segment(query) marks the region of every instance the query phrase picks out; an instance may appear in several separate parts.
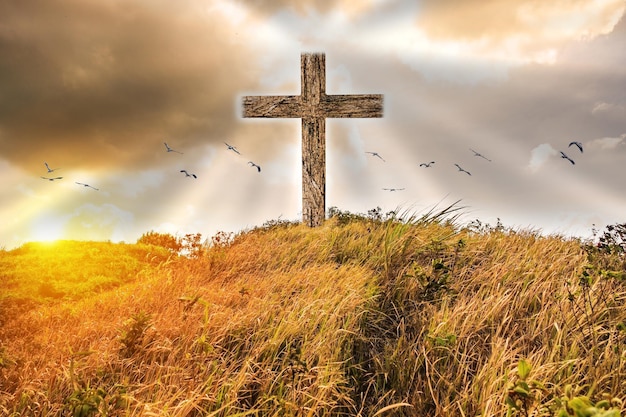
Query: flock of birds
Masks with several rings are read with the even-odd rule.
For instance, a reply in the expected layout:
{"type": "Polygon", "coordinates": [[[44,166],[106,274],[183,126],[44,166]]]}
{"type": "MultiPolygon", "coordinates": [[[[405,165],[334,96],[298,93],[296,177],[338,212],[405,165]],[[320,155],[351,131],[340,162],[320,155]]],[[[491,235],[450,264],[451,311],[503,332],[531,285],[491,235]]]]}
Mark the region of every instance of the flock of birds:
{"type": "MultiPolygon", "coordinates": [[[[41,178],[47,180],[51,181],[60,180],[64,178],[62,176],[52,177],[47,177],[41,176],[41,178]]],[[[99,189],[92,186],[88,184],[80,182],[74,182],[78,185],[85,187],[91,188],[97,191],[99,191],[99,189]]],[[[47,162],[43,162],[49,174],[59,169],[61,168],[50,168],[50,167],[47,162]]]]}
{"type": "MultiPolygon", "coordinates": [[[[223,143],[227,146],[227,150],[233,151],[235,153],[239,155],[241,155],[241,154],[236,148],[236,147],[225,142],[223,143]]],[[[185,174],[186,177],[191,177],[195,179],[197,178],[197,174],[190,173],[186,170],[182,169],[184,170],[180,170],[180,172],[185,174]]],[[[258,173],[262,172],[261,171],[261,167],[257,164],[252,161],[249,161],[248,164],[253,167],[256,168],[258,173]]],[[[183,153],[171,148],[166,142],[164,142],[167,152],[175,152],[181,154],[183,153]]]]}
{"type": "MultiPolygon", "coordinates": [[[[182,155],[184,153],[170,147],[167,142],[163,142],[168,153],[177,153],[182,155]]],[[[192,173],[185,169],[180,170],[180,172],[185,174],[185,177],[196,179],[198,178],[196,174],[192,173]]],[[[54,177],[50,176],[41,176],[42,179],[50,181],[54,181],[63,179],[63,176],[58,176],[54,177]]],[[[99,192],[99,188],[94,187],[86,183],[78,182],[74,182],[78,185],[89,188],[99,192]]],[[[225,142],[224,142],[228,150],[232,151],[239,155],[242,155],[235,147],[225,142]]],[[[47,162],[44,162],[48,175],[61,168],[51,168],[47,162]]],[[[262,172],[261,171],[261,167],[257,164],[252,161],[247,162],[251,167],[256,168],[258,173],[262,172]]]]}
{"type": "MultiPolygon", "coordinates": [[[[181,169],[180,172],[185,174],[185,177],[196,179],[198,178],[196,174],[192,173],[190,173],[185,169],[181,169]]],[[[174,149],[172,149],[165,141],[164,144],[168,153],[177,153],[182,155],[184,153],[174,149]]]]}
{"type": "MultiPolygon", "coordinates": [[[[575,146],[583,154],[583,147],[581,142],[573,141],[569,143],[568,148],[575,146]]],[[[197,179],[199,177],[194,173],[192,173],[185,169],[181,169],[180,173],[184,173],[187,178],[197,179]]],[[[493,161],[470,147],[469,151],[473,152],[474,156],[481,158],[489,162],[493,161]]],[[[63,176],[41,176],[42,179],[50,181],[54,181],[63,179],[63,176]]],[[[177,153],[182,155],[184,153],[170,147],[166,142],[163,142],[168,153],[177,153]]],[[[561,158],[565,159],[574,165],[575,161],[564,152],[559,150],[561,158]]],[[[241,155],[238,149],[234,146],[224,142],[228,150],[240,155],[241,155]]],[[[471,176],[472,174],[457,163],[452,164],[461,172],[471,176]]],[[[381,161],[386,162],[384,158],[377,152],[369,151],[364,152],[380,159],[381,161]]],[[[99,191],[99,189],[89,184],[80,182],[75,182],[77,185],[99,191]]],[[[431,168],[436,162],[434,161],[420,163],[419,166],[425,168],[431,168]]],[[[51,174],[60,168],[51,168],[46,161],[44,163],[48,174],[51,174]]],[[[256,169],[259,174],[261,171],[261,167],[252,161],[248,161],[248,165],[256,169]]],[[[383,188],[383,190],[392,192],[405,190],[405,188],[383,188]]]]}
{"type": "MultiPolygon", "coordinates": [[[[572,146],[576,146],[579,150],[581,154],[583,151],[582,143],[575,141],[573,141],[569,143],[568,148],[572,146]]],[[[572,159],[562,151],[560,151],[560,154],[561,158],[568,160],[573,166],[576,162],[572,159]]]]}
{"type": "MultiPolygon", "coordinates": [[[[429,168],[433,166],[437,161],[430,161],[428,162],[423,162],[418,165],[424,168],[429,168]]],[[[480,153],[470,148],[470,149],[474,154],[474,156],[482,158],[491,163],[491,160],[480,153]]],[[[378,158],[384,162],[386,162],[384,158],[377,152],[368,151],[364,152],[378,158]]],[[[459,164],[455,163],[454,166],[456,166],[459,172],[462,172],[470,176],[471,176],[471,173],[460,166],[459,164]]],[[[405,190],[405,188],[383,188],[383,190],[392,192],[405,190]]]]}
{"type": "MultiPolygon", "coordinates": [[[[569,143],[568,148],[575,146],[583,154],[583,147],[581,142],[573,141],[569,143]]],[[[493,161],[482,154],[478,152],[473,149],[469,148],[470,151],[473,152],[474,156],[481,158],[489,162],[493,161]]],[[[472,174],[457,163],[452,164],[458,169],[458,172],[461,172],[471,176],[472,174]]],[[[424,168],[428,168],[432,167],[435,163],[435,161],[421,162],[419,166],[424,168]]],[[[575,161],[562,151],[559,151],[561,158],[568,160],[574,166],[575,161]]],[[[378,158],[384,162],[386,162],[384,158],[377,152],[368,151],[364,152],[378,158]]],[[[406,188],[383,188],[383,190],[392,192],[404,190],[406,188]]]]}

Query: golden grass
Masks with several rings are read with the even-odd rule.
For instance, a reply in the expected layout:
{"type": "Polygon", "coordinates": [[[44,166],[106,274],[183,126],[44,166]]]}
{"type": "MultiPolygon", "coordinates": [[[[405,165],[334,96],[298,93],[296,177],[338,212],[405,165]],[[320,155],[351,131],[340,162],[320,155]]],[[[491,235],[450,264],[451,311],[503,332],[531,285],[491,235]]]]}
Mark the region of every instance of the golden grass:
{"type": "Polygon", "coordinates": [[[622,407],[617,399],[626,397],[626,307],[626,285],[591,267],[580,242],[526,232],[491,230],[476,233],[435,217],[404,221],[330,220],[315,230],[299,225],[280,225],[240,234],[233,241],[208,248],[197,258],[174,257],[144,270],[126,284],[81,298],[40,305],[4,321],[0,330],[0,415],[140,416],[284,416],[379,415],[446,416],[555,415],[562,407],[559,399],[586,394],[594,403],[607,396],[614,411],[622,407]],[[512,410],[505,402],[519,376],[516,372],[522,358],[532,364],[531,379],[541,383],[512,410]]]}

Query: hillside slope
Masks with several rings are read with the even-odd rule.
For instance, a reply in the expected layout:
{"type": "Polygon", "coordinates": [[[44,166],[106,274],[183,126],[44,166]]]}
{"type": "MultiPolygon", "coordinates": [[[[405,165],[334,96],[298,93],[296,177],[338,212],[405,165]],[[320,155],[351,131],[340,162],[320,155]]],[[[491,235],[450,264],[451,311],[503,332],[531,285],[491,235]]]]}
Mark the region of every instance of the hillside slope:
{"type": "MultiPolygon", "coordinates": [[[[4,319],[0,332],[0,414],[15,415],[134,416],[281,415],[387,415],[434,416],[567,415],[585,407],[591,415],[619,415],[626,392],[626,285],[623,278],[623,259],[616,255],[603,255],[572,240],[497,228],[461,229],[435,216],[403,222],[338,216],[315,230],[300,225],[280,224],[247,232],[203,249],[193,257],[170,256],[148,264],[122,284],[51,303],[41,303],[4,319]]],[[[112,267],[103,261],[102,272],[112,267]]]]}
{"type": "Polygon", "coordinates": [[[134,244],[116,244],[109,242],[98,242],[66,241],[62,240],[54,243],[28,243],[14,250],[0,252],[0,300],[10,301],[12,304],[27,307],[43,303],[48,304],[60,300],[82,298],[92,293],[116,287],[126,283],[140,272],[148,269],[152,265],[157,265],[170,258],[171,252],[162,247],[134,244]]]}

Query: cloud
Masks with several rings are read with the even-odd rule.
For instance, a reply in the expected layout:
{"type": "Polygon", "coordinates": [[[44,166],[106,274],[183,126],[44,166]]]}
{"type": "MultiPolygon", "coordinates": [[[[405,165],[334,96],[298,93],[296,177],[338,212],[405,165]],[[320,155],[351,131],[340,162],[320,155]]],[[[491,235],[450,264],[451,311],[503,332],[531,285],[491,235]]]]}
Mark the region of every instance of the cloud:
{"type": "Polygon", "coordinates": [[[619,137],[607,137],[595,139],[590,141],[588,145],[589,149],[597,149],[605,151],[608,150],[614,150],[620,147],[626,147],[626,134],[624,134],[619,137]]]}
{"type": "Polygon", "coordinates": [[[254,62],[255,51],[245,45],[228,11],[190,0],[175,2],[107,2],[92,0],[52,0],[48,2],[26,0],[19,2],[3,2],[0,6],[2,21],[0,29],[0,142],[5,156],[25,166],[39,163],[44,157],[75,166],[105,167],[111,161],[144,164],[153,156],[145,152],[147,146],[157,146],[173,137],[188,148],[231,131],[236,122],[232,102],[238,91],[256,84],[250,69],[254,62]]]}
{"type": "Polygon", "coordinates": [[[622,0],[610,0],[602,2],[582,2],[574,0],[547,3],[539,0],[517,0],[505,2],[474,0],[461,2],[449,0],[427,0],[418,3],[402,2],[393,2],[385,9],[386,17],[377,20],[375,16],[383,7],[373,10],[370,17],[360,20],[368,24],[356,25],[347,37],[364,48],[373,48],[395,52],[401,61],[430,81],[440,81],[473,84],[479,82],[502,81],[509,77],[509,69],[531,64],[554,65],[573,43],[592,40],[612,32],[619,23],[626,7],[622,0]],[[410,26],[404,23],[408,20],[412,22],[410,26]]]}
{"type": "Polygon", "coordinates": [[[325,14],[335,11],[339,11],[353,17],[358,16],[370,10],[378,4],[382,2],[381,0],[293,0],[262,0],[248,1],[240,0],[237,2],[252,9],[257,13],[265,16],[270,15],[282,10],[289,10],[300,16],[306,16],[315,13],[325,14]]]}
{"type": "Polygon", "coordinates": [[[598,2],[571,0],[562,0],[550,2],[539,0],[515,0],[504,2],[493,0],[469,0],[461,2],[450,0],[427,0],[422,3],[415,23],[426,35],[430,40],[443,42],[452,41],[460,42],[477,53],[510,59],[538,62],[553,62],[555,58],[555,51],[567,41],[592,38],[610,32],[622,16],[626,6],[622,0],[609,0],[598,2]]]}
{"type": "Polygon", "coordinates": [[[537,171],[552,157],[558,155],[558,152],[549,144],[545,143],[537,146],[531,150],[531,156],[528,164],[528,168],[533,172],[537,171]]]}
{"type": "Polygon", "coordinates": [[[599,101],[593,105],[591,112],[593,116],[600,120],[605,121],[620,121],[626,119],[626,106],[618,103],[608,103],[604,101],[599,101]]]}
{"type": "Polygon", "coordinates": [[[428,79],[468,83],[506,79],[509,68],[533,63],[554,64],[572,42],[591,40],[614,30],[626,8],[622,0],[608,0],[600,2],[584,2],[577,0],[562,0],[548,4],[539,0],[516,0],[509,2],[470,0],[462,2],[449,0],[401,1],[376,1],[344,2],[308,1],[298,2],[286,1],[245,2],[246,7],[271,22],[274,42],[284,50],[296,48],[309,49],[340,50],[344,54],[356,51],[367,54],[395,55],[408,66],[428,79]],[[358,4],[354,8],[347,4],[358,4]]]}
{"type": "Polygon", "coordinates": [[[70,239],[91,240],[110,240],[117,241],[124,240],[128,231],[133,224],[134,220],[134,215],[112,204],[107,204],[97,205],[89,203],[77,207],[73,212],[72,215],[67,217],[64,225],[63,236],[70,239]]]}
{"type": "Polygon", "coordinates": [[[122,196],[129,198],[134,198],[139,197],[145,194],[150,190],[158,190],[163,184],[165,180],[165,174],[162,170],[154,169],[149,170],[144,170],[137,172],[125,172],[120,175],[111,186],[115,187],[122,196]]]}

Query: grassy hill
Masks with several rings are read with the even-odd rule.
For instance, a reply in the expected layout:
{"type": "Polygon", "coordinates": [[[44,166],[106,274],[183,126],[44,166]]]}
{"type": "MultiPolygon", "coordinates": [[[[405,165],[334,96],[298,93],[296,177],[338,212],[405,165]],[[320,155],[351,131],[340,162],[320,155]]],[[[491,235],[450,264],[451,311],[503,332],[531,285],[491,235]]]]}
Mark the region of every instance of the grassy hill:
{"type": "Polygon", "coordinates": [[[142,245],[115,244],[108,242],[59,241],[54,243],[28,243],[15,250],[0,252],[0,288],[2,292],[0,297],[15,304],[35,305],[61,299],[79,299],[128,282],[151,265],[156,265],[168,259],[171,254],[166,248],[142,245]]]}
{"type": "Polygon", "coordinates": [[[626,385],[626,269],[623,252],[587,245],[576,240],[487,226],[459,227],[450,220],[451,210],[402,221],[338,213],[318,229],[280,222],[230,237],[224,235],[182,257],[155,245],[90,242],[62,242],[56,245],[30,245],[0,253],[0,415],[143,416],[286,416],[504,416],[618,416],[625,411],[626,385]]]}

